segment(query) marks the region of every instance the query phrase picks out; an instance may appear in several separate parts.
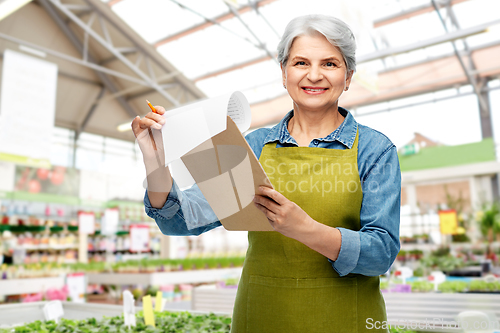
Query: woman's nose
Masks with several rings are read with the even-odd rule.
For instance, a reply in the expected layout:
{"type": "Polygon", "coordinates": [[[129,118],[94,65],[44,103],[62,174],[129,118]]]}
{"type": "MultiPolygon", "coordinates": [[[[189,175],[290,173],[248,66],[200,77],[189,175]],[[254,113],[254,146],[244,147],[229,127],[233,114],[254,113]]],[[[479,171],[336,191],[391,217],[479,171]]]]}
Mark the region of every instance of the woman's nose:
{"type": "Polygon", "coordinates": [[[308,78],[311,82],[315,82],[321,80],[323,77],[321,70],[322,69],[318,66],[311,66],[307,76],[308,78]]]}

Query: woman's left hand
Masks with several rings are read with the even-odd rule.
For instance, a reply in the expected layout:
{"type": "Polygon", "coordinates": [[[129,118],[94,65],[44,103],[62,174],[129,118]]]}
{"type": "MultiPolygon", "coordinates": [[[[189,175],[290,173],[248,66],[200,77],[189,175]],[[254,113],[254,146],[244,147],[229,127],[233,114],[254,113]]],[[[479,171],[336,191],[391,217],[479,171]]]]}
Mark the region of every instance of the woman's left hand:
{"type": "Polygon", "coordinates": [[[265,214],[274,230],[277,231],[286,236],[295,239],[305,231],[309,230],[314,221],[305,211],[296,204],[288,199],[276,190],[266,187],[260,186],[254,198],[255,205],[265,214]]]}

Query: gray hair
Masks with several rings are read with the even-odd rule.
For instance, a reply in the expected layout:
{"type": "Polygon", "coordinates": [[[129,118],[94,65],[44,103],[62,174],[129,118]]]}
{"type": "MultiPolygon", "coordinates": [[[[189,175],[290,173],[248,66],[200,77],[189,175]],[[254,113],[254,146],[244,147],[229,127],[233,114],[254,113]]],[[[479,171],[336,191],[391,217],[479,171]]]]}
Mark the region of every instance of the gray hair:
{"type": "Polygon", "coordinates": [[[278,61],[284,66],[286,65],[293,42],[298,37],[304,35],[310,35],[317,32],[323,35],[331,44],[339,49],[344,59],[348,71],[356,71],[356,61],[355,57],[356,45],[355,38],[350,28],[346,23],[339,19],[334,17],[323,15],[304,15],[296,18],[289,22],[286,28],[281,40],[278,45],[278,61]]]}

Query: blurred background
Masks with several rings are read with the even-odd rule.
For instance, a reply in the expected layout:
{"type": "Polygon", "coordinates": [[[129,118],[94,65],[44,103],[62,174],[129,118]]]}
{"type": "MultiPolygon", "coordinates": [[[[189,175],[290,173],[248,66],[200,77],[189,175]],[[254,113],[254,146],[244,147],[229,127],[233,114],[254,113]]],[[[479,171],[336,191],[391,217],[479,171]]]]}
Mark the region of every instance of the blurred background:
{"type": "MultiPolygon", "coordinates": [[[[384,133],[398,148],[402,177],[401,228],[401,253],[383,281],[383,290],[423,291],[467,293],[475,291],[494,296],[499,293],[500,217],[500,164],[498,156],[500,119],[500,1],[496,0],[135,0],[0,0],[0,222],[1,268],[0,301],[6,303],[52,299],[47,290],[60,291],[59,298],[82,302],[117,303],[123,290],[132,290],[139,303],[144,295],[162,293],[165,307],[231,313],[231,296],[226,307],[195,304],[191,299],[193,288],[212,292],[213,283],[236,284],[248,243],[246,232],[228,232],[220,227],[199,237],[170,237],[161,235],[154,221],[145,215],[143,205],[145,172],[140,151],[130,127],[132,118],[150,112],[145,100],[169,109],[239,90],[247,97],[253,115],[250,130],[274,126],[292,107],[292,101],[282,86],[280,67],[276,60],[276,46],[287,23],[296,16],[318,13],[339,17],[350,25],[357,39],[357,70],[348,93],[343,93],[339,105],[349,110],[358,122],[384,133]],[[164,274],[180,270],[189,275],[176,279],[164,274]],[[36,283],[26,283],[27,279],[38,279],[36,283]]],[[[467,309],[500,309],[497,297],[475,303],[457,302],[467,309]]],[[[392,319],[419,312],[415,308],[397,317],[397,306],[388,311],[392,319]]]]}

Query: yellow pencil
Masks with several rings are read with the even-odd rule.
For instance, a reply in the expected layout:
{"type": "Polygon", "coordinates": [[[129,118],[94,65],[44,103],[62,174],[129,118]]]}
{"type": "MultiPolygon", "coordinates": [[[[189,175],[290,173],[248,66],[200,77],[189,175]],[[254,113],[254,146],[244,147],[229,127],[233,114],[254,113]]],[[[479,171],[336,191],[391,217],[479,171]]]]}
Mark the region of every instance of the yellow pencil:
{"type": "MultiPolygon", "coordinates": [[[[151,128],[148,128],[148,130],[153,146],[157,160],[159,166],[161,166],[161,162],[158,154],[157,149],[152,132],[151,128]]],[[[158,113],[152,104],[147,100],[146,101],[152,112],[158,114],[158,113]]]]}
{"type": "Polygon", "coordinates": [[[158,114],[158,113],[152,104],[147,100],[146,101],[148,105],[152,111],[154,113],[158,114]]]}

